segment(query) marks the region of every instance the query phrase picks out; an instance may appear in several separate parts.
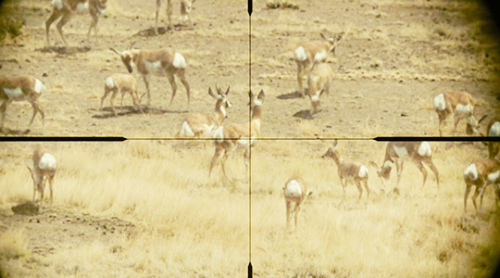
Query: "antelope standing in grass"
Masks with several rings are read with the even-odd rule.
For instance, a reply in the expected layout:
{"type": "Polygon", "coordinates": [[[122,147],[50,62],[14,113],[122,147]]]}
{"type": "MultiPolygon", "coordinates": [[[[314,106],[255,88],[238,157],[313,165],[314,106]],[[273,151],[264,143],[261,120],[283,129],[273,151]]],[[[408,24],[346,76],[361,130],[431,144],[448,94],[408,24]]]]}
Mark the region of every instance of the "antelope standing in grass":
{"type": "Polygon", "coordinates": [[[38,103],[38,99],[46,89],[43,83],[39,80],[30,76],[9,76],[5,77],[0,77],[0,99],[3,103],[0,107],[1,119],[1,123],[0,127],[3,131],[6,110],[9,104],[14,101],[27,101],[33,106],[33,115],[29,124],[28,129],[29,131],[37,113],[40,112],[42,119],[43,131],[44,129],[44,111],[38,103]]]}
{"type": "Polygon", "coordinates": [[[473,162],[467,167],[463,174],[466,187],[464,197],[464,214],[466,211],[467,203],[467,199],[469,194],[472,187],[475,186],[475,192],[472,198],[473,204],[477,212],[481,209],[483,201],[483,197],[486,189],[489,184],[494,184],[497,197],[497,203],[498,201],[498,197],[500,181],[500,162],[496,160],[488,159],[481,159],[473,162]],[[479,210],[478,209],[476,204],[476,200],[479,194],[481,194],[479,210]]]}
{"type": "Polygon", "coordinates": [[[45,184],[45,178],[47,178],[49,182],[50,196],[50,205],[53,201],[53,181],[57,170],[56,163],[56,159],[51,155],[47,149],[42,146],[36,148],[33,154],[33,169],[27,166],[31,174],[34,183],[33,200],[34,203],[37,190],[40,194],[40,204],[42,204],[43,200],[45,184]]]}
{"type": "Polygon", "coordinates": [[[328,54],[335,54],[335,50],[343,36],[343,33],[337,34],[331,37],[328,37],[322,33],[320,33],[323,40],[321,41],[313,41],[304,43],[294,50],[294,59],[297,64],[297,71],[298,91],[301,96],[304,96],[304,91],[302,81],[303,77],[307,75],[311,69],[314,63],[321,63],[325,62],[328,54]]]}
{"type": "MultiPolygon", "coordinates": [[[[170,105],[173,101],[177,90],[175,75],[180,79],[186,90],[188,106],[189,108],[190,96],[190,87],[185,77],[185,73],[186,63],[184,57],[179,53],[172,49],[132,49],[132,45],[129,49],[122,52],[119,52],[113,48],[109,48],[120,56],[123,63],[126,67],[129,73],[134,72],[132,67],[133,63],[137,68],[137,71],[141,74],[147,89],[148,103],[148,108],[151,104],[151,101],[149,83],[150,75],[161,76],[166,76],[168,79],[172,89],[172,95],[170,105]]],[[[143,93],[140,98],[142,99],[143,93]]]]}
{"type": "Polygon", "coordinates": [[[104,94],[101,99],[101,103],[100,110],[102,110],[103,105],[104,101],[111,91],[113,93],[110,100],[111,108],[115,116],[117,115],[114,106],[113,101],[117,94],[121,92],[121,102],[120,106],[123,106],[123,98],[126,93],[130,93],[136,111],[143,111],[139,106],[140,100],[138,96],[137,89],[137,81],[132,75],[126,74],[115,73],[106,79],[105,83],[105,87],[104,94]]]}
{"type": "Polygon", "coordinates": [[[227,178],[225,170],[225,163],[230,154],[235,151],[241,150],[244,152],[243,156],[246,167],[249,167],[249,148],[255,144],[253,139],[258,138],[260,135],[262,113],[261,108],[264,98],[264,92],[262,89],[257,98],[250,92],[250,104],[252,108],[252,117],[250,122],[244,123],[232,123],[218,128],[213,135],[215,147],[215,153],[211,161],[209,172],[210,177],[212,170],[220,156],[224,154],[221,164],[224,175],[227,178]]]}
{"type": "Polygon", "coordinates": [[[310,98],[313,111],[311,112],[315,113],[319,111],[320,103],[320,96],[324,93],[328,94],[329,92],[330,84],[333,78],[334,73],[330,65],[325,63],[319,63],[314,65],[308,76],[308,94],[310,98]]]}
{"type": "Polygon", "coordinates": [[[286,206],[286,225],[288,229],[291,214],[293,214],[294,219],[295,223],[295,228],[297,229],[298,216],[300,211],[300,206],[305,200],[309,196],[314,192],[307,190],[307,185],[303,179],[299,177],[291,177],[285,184],[283,188],[286,206]],[[295,204],[295,206],[292,205],[295,204]]]}
{"type": "Polygon", "coordinates": [[[199,138],[203,136],[207,137],[208,136],[212,137],[215,130],[220,127],[227,116],[226,109],[232,106],[231,105],[227,98],[230,90],[229,86],[224,94],[220,89],[221,88],[217,88],[217,95],[212,92],[211,87],[208,91],[209,95],[216,99],[215,107],[215,111],[211,113],[192,113],[186,116],[182,124],[181,129],[177,137],[182,138],[188,137],[192,137],[199,138]]]}
{"type": "MultiPolygon", "coordinates": [[[[180,10],[184,21],[188,21],[190,25],[192,25],[191,20],[189,16],[192,9],[192,4],[197,0],[180,0],[181,9],[180,10]]],[[[171,16],[172,18],[172,5],[171,0],[167,0],[167,15],[169,23],[169,29],[173,31],[174,31],[174,25],[173,27],[171,16]]],[[[155,27],[155,31],[157,35],[158,33],[158,18],[162,0],[156,0],[156,8],[155,27]]]]}
{"type": "Polygon", "coordinates": [[[50,42],[49,35],[50,27],[53,22],[62,17],[62,18],[57,25],[57,29],[65,45],[68,46],[68,44],[64,36],[62,28],[67,24],[75,13],[84,13],[88,11],[92,19],[89,30],[87,36],[87,42],[90,38],[91,30],[94,29],[95,35],[97,37],[97,26],[100,14],[103,13],[106,8],[107,0],[52,0],[53,11],[51,15],[45,23],[46,29],[46,42],[47,46],[50,46],[50,42]]]}
{"type": "Polygon", "coordinates": [[[424,162],[431,169],[435,176],[438,188],[439,190],[439,173],[432,161],[432,151],[429,142],[390,142],[387,144],[385,158],[382,167],[379,167],[375,162],[371,161],[370,162],[377,170],[377,174],[382,181],[384,186],[386,185],[385,180],[389,179],[393,164],[396,163],[397,175],[397,183],[396,188],[398,188],[400,183],[401,175],[405,161],[411,161],[420,170],[423,175],[423,183],[422,188],[424,188],[427,177],[427,171],[424,166],[424,162]]]}
{"type": "Polygon", "coordinates": [[[343,192],[343,200],[345,197],[345,188],[349,182],[354,183],[357,187],[359,192],[359,196],[358,201],[361,199],[363,191],[362,184],[363,184],[367,192],[367,198],[369,198],[370,192],[368,185],[368,178],[369,172],[366,166],[360,163],[356,162],[347,162],[343,161],[339,154],[338,150],[336,148],[338,142],[336,139],[333,146],[329,148],[322,158],[332,158],[337,166],[338,170],[338,174],[341,181],[343,192]]]}
{"type": "Polygon", "coordinates": [[[467,92],[451,92],[445,92],[438,95],[434,98],[433,107],[439,118],[439,132],[442,137],[442,128],[448,116],[453,115],[454,117],[454,127],[452,133],[454,136],[458,123],[465,117],[467,124],[466,131],[469,136],[477,132],[478,122],[474,117],[475,111],[474,112],[476,102],[472,96],[467,92]]]}

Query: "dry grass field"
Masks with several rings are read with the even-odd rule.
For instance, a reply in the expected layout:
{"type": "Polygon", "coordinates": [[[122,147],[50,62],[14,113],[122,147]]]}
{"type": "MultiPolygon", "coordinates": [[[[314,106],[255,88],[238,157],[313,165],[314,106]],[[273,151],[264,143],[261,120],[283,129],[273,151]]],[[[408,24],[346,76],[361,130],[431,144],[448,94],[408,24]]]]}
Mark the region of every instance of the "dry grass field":
{"type": "MultiPolygon", "coordinates": [[[[477,215],[470,200],[467,213],[463,214],[464,170],[471,161],[488,156],[484,144],[431,143],[434,162],[439,171],[441,186],[438,190],[431,171],[425,187],[421,188],[422,174],[408,161],[403,172],[399,196],[391,192],[396,183],[395,170],[385,189],[369,161],[383,162],[386,143],[368,140],[374,136],[438,136],[438,117],[432,109],[432,98],[447,89],[468,91],[478,100],[477,115],[495,114],[499,107],[497,87],[500,57],[496,31],[479,1],[424,0],[341,0],[329,5],[326,1],[295,0],[299,9],[268,9],[265,1],[255,1],[251,28],[252,57],[251,86],[255,92],[265,89],[261,137],[277,139],[257,142],[251,157],[251,171],[246,173],[241,152],[228,158],[226,179],[218,165],[209,179],[208,170],[215,147],[208,141],[129,140],[122,143],[98,142],[45,142],[58,162],[52,207],[45,203],[37,215],[14,214],[12,207],[32,199],[33,183],[26,165],[32,165],[31,156],[38,143],[0,142],[0,277],[245,277],[250,258],[255,277],[490,277],[499,258],[499,216],[491,186],[487,189],[482,210],[477,215]],[[329,62],[336,73],[329,95],[322,96],[322,111],[311,118],[301,116],[311,107],[308,99],[291,97],[297,88],[296,64],[290,57],[300,42],[319,39],[319,32],[338,32],[350,30],[329,62]],[[333,140],[279,140],[317,138],[363,138],[367,140],[339,140],[338,149],[344,159],[364,163],[369,169],[370,197],[357,202],[358,192],[354,185],[347,186],[344,200],[335,162],[321,158],[333,140]],[[285,205],[282,188],[287,179],[295,174],[304,178],[314,194],[302,205],[298,228],[285,229],[285,205]]],[[[213,111],[214,101],[208,94],[208,88],[231,86],[227,122],[243,122],[248,119],[249,53],[249,30],[246,0],[196,0],[191,16],[193,28],[177,24],[177,31],[154,36],[136,35],[154,25],[155,1],[109,0],[106,12],[100,17],[98,37],[85,42],[90,16],[77,14],[64,28],[70,53],[45,52],[45,21],[51,13],[50,1],[19,0],[3,3],[2,11],[25,19],[22,35],[4,40],[0,45],[0,75],[31,75],[41,80],[48,89],[39,99],[46,112],[45,136],[124,136],[128,138],[173,138],[187,113],[213,111]],[[185,89],[179,82],[175,102],[169,106],[171,90],[166,77],[151,76],[152,107],[145,114],[133,111],[132,99],[127,94],[122,108],[116,98],[117,117],[112,114],[107,98],[103,111],[98,111],[106,77],[114,73],[127,73],[124,64],[109,48],[125,49],[134,41],[137,48],[173,47],[187,59],[186,75],[192,89],[191,104],[187,111],[185,89]],[[82,52],[73,51],[84,46],[90,46],[82,52]]],[[[27,101],[9,105],[2,137],[23,134],[33,111],[27,101]]],[[[28,135],[42,136],[41,119],[37,117],[28,135]]],[[[51,29],[52,44],[59,47],[63,45],[54,23],[51,29]]],[[[178,1],[174,0],[173,23],[182,23],[178,1]]],[[[140,95],[147,89],[135,70],[140,95]]],[[[167,21],[164,3],[160,15],[162,27],[167,21]]],[[[459,135],[465,135],[465,123],[459,124],[459,135]]],[[[452,131],[449,123],[444,134],[452,131]]]]}

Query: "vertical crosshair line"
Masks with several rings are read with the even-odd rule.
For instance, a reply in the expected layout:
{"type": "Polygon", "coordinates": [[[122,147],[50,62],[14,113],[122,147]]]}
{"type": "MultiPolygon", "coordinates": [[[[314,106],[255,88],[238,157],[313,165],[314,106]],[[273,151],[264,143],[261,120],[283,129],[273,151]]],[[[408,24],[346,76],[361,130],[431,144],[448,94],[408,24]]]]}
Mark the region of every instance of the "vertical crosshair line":
{"type": "MultiPolygon", "coordinates": [[[[249,119],[249,129],[250,141],[248,145],[249,151],[249,174],[248,178],[249,186],[249,261],[251,265],[251,196],[252,174],[252,156],[251,143],[252,133],[251,135],[252,127],[252,105],[253,107],[252,99],[250,99],[249,111],[248,115],[249,119]]],[[[249,0],[249,91],[251,92],[251,56],[252,58],[251,51],[251,10],[252,0],[249,0]]]]}

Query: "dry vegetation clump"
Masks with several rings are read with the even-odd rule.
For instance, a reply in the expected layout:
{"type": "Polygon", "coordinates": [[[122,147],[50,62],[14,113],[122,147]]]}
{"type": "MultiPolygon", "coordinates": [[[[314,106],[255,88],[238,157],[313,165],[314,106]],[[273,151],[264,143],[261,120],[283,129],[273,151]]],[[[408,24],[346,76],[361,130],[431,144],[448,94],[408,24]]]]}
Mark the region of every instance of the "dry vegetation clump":
{"type": "Polygon", "coordinates": [[[266,6],[270,9],[293,9],[297,10],[299,9],[299,5],[295,3],[290,2],[287,0],[269,0],[266,2],[266,6]]]}

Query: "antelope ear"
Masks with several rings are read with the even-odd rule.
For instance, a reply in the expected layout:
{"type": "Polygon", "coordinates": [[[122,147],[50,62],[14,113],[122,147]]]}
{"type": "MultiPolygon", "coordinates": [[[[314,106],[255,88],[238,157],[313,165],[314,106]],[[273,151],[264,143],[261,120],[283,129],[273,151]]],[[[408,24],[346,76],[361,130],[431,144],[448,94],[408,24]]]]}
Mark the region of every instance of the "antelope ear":
{"type": "Polygon", "coordinates": [[[373,161],[368,162],[377,169],[379,168],[377,164],[373,161]]]}
{"type": "Polygon", "coordinates": [[[338,144],[338,140],[336,139],[333,144],[334,149],[338,144]]]}
{"type": "Polygon", "coordinates": [[[228,87],[225,94],[226,94],[226,96],[229,94],[230,90],[230,86],[228,86],[228,87]]]}

